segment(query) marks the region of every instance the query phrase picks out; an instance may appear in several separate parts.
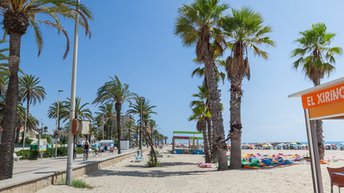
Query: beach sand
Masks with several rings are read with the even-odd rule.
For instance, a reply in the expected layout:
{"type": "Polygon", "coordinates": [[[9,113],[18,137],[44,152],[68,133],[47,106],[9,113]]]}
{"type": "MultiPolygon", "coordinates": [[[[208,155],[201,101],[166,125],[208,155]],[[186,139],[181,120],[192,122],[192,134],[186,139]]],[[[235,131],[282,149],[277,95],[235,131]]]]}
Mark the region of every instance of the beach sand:
{"type": "MultiPolygon", "coordinates": [[[[101,170],[89,176],[83,176],[82,179],[95,188],[91,189],[78,189],[62,185],[49,186],[38,193],[76,193],[80,192],[84,193],[89,192],[110,193],[171,193],[222,193],[227,192],[232,193],[261,193],[259,192],[270,193],[278,192],[281,193],[310,193],[313,191],[312,186],[311,169],[309,163],[300,164],[289,166],[270,169],[248,170],[238,170],[218,171],[214,168],[198,168],[196,163],[204,161],[203,156],[197,155],[177,155],[163,154],[163,158],[159,158],[163,167],[151,168],[147,168],[144,163],[138,163],[130,162],[134,159],[128,159],[110,167],[101,170]]],[[[325,167],[337,167],[344,166],[344,160],[339,160],[328,164],[322,165],[322,173],[325,192],[330,192],[330,187],[329,176],[325,167]]],[[[243,150],[243,153],[251,153],[272,154],[277,153],[306,155],[308,151],[298,150],[243,150]]],[[[330,157],[335,156],[336,159],[344,159],[344,151],[335,150],[337,151],[327,151],[325,157],[330,157]]],[[[337,192],[337,187],[334,191],[337,192]]]]}

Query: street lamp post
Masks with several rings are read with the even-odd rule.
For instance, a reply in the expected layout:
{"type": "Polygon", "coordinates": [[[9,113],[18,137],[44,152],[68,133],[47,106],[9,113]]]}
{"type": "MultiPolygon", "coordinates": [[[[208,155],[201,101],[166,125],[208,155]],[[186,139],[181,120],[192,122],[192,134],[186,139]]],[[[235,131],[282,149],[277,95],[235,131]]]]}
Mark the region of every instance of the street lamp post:
{"type": "Polygon", "coordinates": [[[140,97],[140,124],[139,139],[139,144],[140,156],[142,156],[142,130],[143,124],[142,125],[143,117],[142,119],[143,115],[143,114],[142,110],[143,112],[143,107],[144,97],[140,97]]]}
{"type": "Polygon", "coordinates": [[[58,90],[57,105],[56,125],[56,131],[55,129],[56,134],[55,141],[55,158],[57,158],[57,145],[58,135],[58,131],[60,127],[59,115],[60,101],[59,102],[60,93],[61,93],[65,90],[58,90]]]}
{"type": "MultiPolygon", "coordinates": [[[[76,86],[76,77],[77,67],[78,39],[78,34],[79,14],[77,10],[76,13],[75,17],[74,36],[74,42],[73,63],[72,70],[71,91],[71,96],[70,113],[70,117],[69,121],[70,125],[69,127],[68,144],[67,166],[66,175],[66,184],[71,186],[72,182],[72,175],[73,169],[72,165],[73,163],[73,159],[74,135],[72,131],[72,123],[75,117],[75,106],[76,86]]],[[[76,1],[79,5],[80,1],[81,0],[77,0],[76,1]]]]}

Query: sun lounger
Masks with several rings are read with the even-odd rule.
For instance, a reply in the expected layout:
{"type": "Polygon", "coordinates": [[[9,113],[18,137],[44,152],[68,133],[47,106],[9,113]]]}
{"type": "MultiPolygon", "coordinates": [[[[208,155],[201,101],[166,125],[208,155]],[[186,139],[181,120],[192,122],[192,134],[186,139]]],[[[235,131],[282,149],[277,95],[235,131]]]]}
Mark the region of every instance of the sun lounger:
{"type": "Polygon", "coordinates": [[[13,160],[19,162],[22,157],[23,156],[17,156],[17,155],[14,151],[13,156],[13,160]]]}

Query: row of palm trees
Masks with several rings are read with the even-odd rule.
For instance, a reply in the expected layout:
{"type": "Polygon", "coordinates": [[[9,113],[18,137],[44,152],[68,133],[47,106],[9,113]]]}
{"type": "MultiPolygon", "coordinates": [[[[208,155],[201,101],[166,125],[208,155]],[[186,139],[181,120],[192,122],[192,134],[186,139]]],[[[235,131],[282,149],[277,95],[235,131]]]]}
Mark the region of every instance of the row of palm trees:
{"type": "MultiPolygon", "coordinates": [[[[228,8],[228,4],[220,4],[219,0],[195,0],[192,4],[184,5],[180,8],[175,28],[175,34],[179,36],[185,46],[196,46],[196,62],[204,65],[195,69],[192,74],[204,77],[202,86],[198,87],[199,93],[192,95],[196,98],[191,103],[192,114],[189,120],[197,120],[197,130],[204,132],[205,161],[216,160],[219,162],[219,170],[223,170],[228,169],[226,155],[226,141],[231,140],[231,151],[230,168],[235,169],[241,168],[241,136],[242,132],[241,111],[241,102],[243,94],[242,86],[244,78],[250,80],[250,72],[249,57],[250,53],[268,60],[268,53],[260,48],[263,46],[267,47],[276,45],[268,35],[272,31],[270,27],[265,25],[262,16],[258,13],[248,8],[234,9],[231,10],[231,15],[223,15],[228,8]],[[230,85],[230,129],[228,137],[225,140],[224,135],[222,112],[222,106],[220,102],[220,91],[218,88],[218,81],[223,80],[226,75],[230,85]],[[226,73],[221,72],[220,67],[224,68],[226,73]],[[210,151],[206,148],[210,146],[210,151]]],[[[295,41],[301,46],[292,51],[292,57],[299,57],[294,64],[295,69],[301,67],[307,76],[316,86],[320,84],[320,80],[331,73],[334,69],[335,57],[333,56],[342,54],[342,48],[329,46],[336,34],[326,32],[326,25],[322,23],[312,25],[311,29],[300,33],[301,37],[295,41]]],[[[322,129],[322,121],[313,121],[312,124],[317,131],[320,156],[323,160],[324,152],[322,129]]]]}
{"type": "MultiPolygon", "coordinates": [[[[3,98],[4,103],[2,107],[3,112],[2,119],[7,120],[2,123],[2,132],[0,148],[0,180],[12,178],[13,172],[13,159],[15,131],[17,127],[17,109],[19,101],[19,78],[18,74],[20,70],[21,50],[22,37],[27,34],[28,29],[33,30],[38,48],[38,57],[41,53],[43,48],[43,35],[40,27],[43,25],[50,27],[56,28],[59,34],[63,34],[66,38],[66,49],[63,58],[66,58],[69,52],[70,42],[67,30],[63,26],[60,18],[74,20],[78,14],[80,16],[78,24],[85,29],[86,36],[90,37],[91,32],[89,22],[93,17],[91,11],[84,5],[74,0],[4,0],[0,2],[0,9],[2,20],[1,24],[5,34],[9,37],[9,56],[5,56],[8,62],[8,81],[6,89],[5,95],[3,98]]],[[[121,104],[116,103],[115,106],[116,111],[120,111],[121,104]]],[[[0,55],[0,59],[2,59],[3,55],[0,55]]],[[[2,69],[3,65],[0,65],[0,69],[2,69]]],[[[0,82],[3,80],[0,77],[0,82]]],[[[29,107],[31,102],[29,101],[29,107]]]]}
{"type": "MultiPolygon", "coordinates": [[[[23,74],[19,79],[19,99],[17,109],[17,126],[16,130],[15,139],[16,143],[19,143],[20,135],[21,128],[24,128],[22,135],[22,140],[23,146],[25,143],[25,135],[28,130],[36,129],[39,123],[38,119],[33,116],[30,112],[31,105],[35,105],[37,103],[41,103],[45,99],[46,93],[44,87],[41,87],[39,78],[33,75],[23,74]]],[[[3,68],[2,72],[5,74],[1,78],[2,80],[0,86],[2,89],[0,95],[0,106],[3,108],[0,108],[0,125],[1,129],[5,120],[4,117],[5,96],[6,90],[6,84],[8,80],[8,75],[7,77],[6,72],[8,72],[8,68],[3,68]]]]}
{"type": "Polygon", "coordinates": [[[4,0],[0,2],[0,9],[2,20],[1,24],[5,34],[9,36],[9,55],[8,59],[9,73],[8,84],[6,94],[4,99],[5,103],[3,108],[4,112],[3,119],[5,120],[2,125],[3,129],[0,147],[0,180],[12,178],[13,172],[13,158],[15,130],[17,127],[17,108],[19,101],[19,78],[18,73],[20,68],[21,54],[21,43],[22,37],[26,34],[28,29],[32,27],[38,48],[38,56],[41,52],[43,47],[43,36],[40,27],[43,25],[50,27],[56,28],[58,33],[63,34],[66,38],[67,45],[63,58],[66,58],[69,51],[69,42],[68,33],[62,25],[60,17],[73,20],[78,13],[80,16],[79,25],[84,28],[87,36],[90,36],[89,20],[92,20],[92,14],[87,7],[77,1],[71,0],[4,0]],[[39,17],[43,15],[45,17],[39,17]]]}
{"type": "MultiPolygon", "coordinates": [[[[244,78],[250,79],[250,71],[248,57],[251,50],[253,53],[266,59],[269,55],[258,46],[264,45],[267,46],[273,46],[274,42],[266,35],[272,31],[270,27],[264,25],[261,15],[247,8],[243,8],[238,10],[232,9],[232,15],[225,16],[223,15],[228,8],[228,4],[222,4],[217,0],[196,0],[191,5],[183,5],[179,10],[179,15],[177,19],[175,31],[176,35],[180,36],[185,46],[191,46],[196,45],[196,61],[204,64],[204,81],[201,90],[205,90],[204,94],[201,98],[195,95],[199,99],[196,105],[194,100],[191,105],[193,113],[191,119],[197,118],[197,127],[204,127],[208,124],[208,137],[204,141],[211,144],[211,149],[212,157],[219,162],[218,170],[225,170],[228,168],[226,155],[227,149],[226,140],[231,139],[231,154],[230,167],[234,169],[241,168],[241,132],[242,128],[241,119],[241,98],[243,93],[242,88],[242,82],[244,78]],[[220,91],[218,88],[218,82],[223,77],[218,68],[221,64],[225,66],[227,77],[230,82],[230,131],[229,136],[225,138],[222,114],[222,105],[220,101],[220,91]],[[230,54],[224,61],[220,61],[224,56],[226,48],[230,54]]],[[[209,157],[206,161],[210,161],[209,157]]]]}

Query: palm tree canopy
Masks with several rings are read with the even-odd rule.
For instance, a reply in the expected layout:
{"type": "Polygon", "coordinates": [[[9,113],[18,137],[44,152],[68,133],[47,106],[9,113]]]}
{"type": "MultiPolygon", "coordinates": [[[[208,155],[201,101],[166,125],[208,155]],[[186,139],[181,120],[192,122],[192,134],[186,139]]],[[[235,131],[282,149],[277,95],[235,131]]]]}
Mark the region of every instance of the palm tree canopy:
{"type": "Polygon", "coordinates": [[[99,112],[95,113],[98,115],[102,116],[102,117],[105,121],[106,122],[114,118],[115,116],[115,109],[113,103],[107,103],[105,104],[104,104],[100,106],[99,107],[99,112]]]}
{"type": "Polygon", "coordinates": [[[222,16],[222,13],[228,8],[228,4],[219,4],[219,0],[196,0],[195,2],[189,5],[184,4],[178,11],[179,15],[176,22],[175,27],[175,34],[181,37],[182,41],[185,46],[190,46],[197,45],[196,50],[197,59],[200,61],[204,61],[204,54],[205,48],[208,49],[211,45],[211,53],[213,57],[222,53],[222,45],[224,41],[223,37],[219,28],[218,27],[218,22],[222,16]],[[208,44],[213,41],[212,45],[208,44]]]}
{"type": "Polygon", "coordinates": [[[74,0],[2,0],[0,4],[0,10],[4,18],[4,23],[3,21],[4,28],[8,34],[13,33],[18,33],[25,34],[28,27],[30,26],[33,28],[38,48],[38,54],[39,56],[43,47],[43,40],[42,33],[40,29],[40,25],[44,25],[55,28],[57,29],[58,33],[62,33],[66,37],[67,43],[66,50],[64,55],[64,59],[66,57],[69,51],[69,45],[70,43],[67,32],[60,22],[60,17],[74,19],[76,14],[79,13],[80,17],[79,24],[85,29],[86,35],[90,35],[90,32],[88,20],[92,18],[92,13],[83,5],[74,0]],[[46,19],[38,19],[40,15],[44,15],[46,19]]]}
{"type": "Polygon", "coordinates": [[[274,42],[267,34],[272,31],[270,27],[263,24],[264,20],[260,14],[248,8],[242,8],[238,10],[232,9],[232,16],[228,16],[221,20],[221,24],[223,29],[223,33],[228,37],[227,44],[231,51],[231,56],[227,58],[226,65],[228,77],[230,79],[234,76],[242,77],[246,77],[250,80],[250,68],[248,60],[248,51],[252,50],[255,55],[260,56],[265,59],[269,58],[267,52],[261,49],[260,46],[275,46],[274,42]]]}
{"type": "Polygon", "coordinates": [[[329,47],[335,37],[335,34],[327,32],[327,26],[323,23],[317,23],[313,24],[311,29],[304,31],[299,33],[301,37],[295,41],[299,44],[299,48],[294,49],[292,52],[292,57],[296,57],[298,58],[293,65],[295,69],[302,68],[308,78],[316,85],[320,83],[320,79],[324,78],[325,74],[329,76],[331,72],[335,69],[334,65],[336,61],[334,57],[336,55],[342,55],[343,52],[341,47],[329,47]]]}
{"type": "Polygon", "coordinates": [[[157,114],[153,109],[157,107],[155,105],[151,105],[149,100],[145,98],[141,97],[137,95],[134,97],[134,101],[130,101],[129,109],[127,112],[127,114],[133,114],[140,115],[142,109],[142,113],[143,119],[144,121],[149,119],[151,114],[157,114]]]}
{"type": "Polygon", "coordinates": [[[64,115],[68,114],[68,110],[65,105],[62,101],[58,101],[60,102],[55,102],[51,105],[50,105],[48,110],[48,114],[47,114],[50,119],[56,119],[57,117],[57,112],[59,109],[59,113],[60,119],[62,115],[64,115]]]}
{"type": "MultiPolygon", "coordinates": [[[[18,125],[20,126],[24,125],[26,116],[26,110],[23,106],[19,104],[17,108],[17,117],[18,125]]],[[[36,129],[39,125],[39,121],[30,113],[29,112],[27,119],[27,128],[30,129],[36,129]]]]}
{"type": "MultiPolygon", "coordinates": [[[[86,106],[89,105],[89,103],[83,103],[82,105],[81,99],[80,97],[76,97],[75,108],[75,118],[81,120],[93,120],[93,118],[91,110],[86,106]]],[[[68,110],[64,112],[60,112],[62,113],[61,115],[64,121],[66,121],[69,119],[70,105],[71,99],[69,98],[67,98],[67,101],[63,101],[63,105],[68,110]]]]}
{"type": "Polygon", "coordinates": [[[123,84],[117,76],[113,77],[110,77],[111,80],[107,82],[101,87],[98,89],[97,93],[97,97],[93,103],[98,103],[103,104],[107,102],[115,103],[119,103],[121,104],[128,100],[132,95],[129,90],[129,85],[125,83],[123,84]]]}
{"type": "Polygon", "coordinates": [[[44,87],[40,86],[40,82],[39,78],[34,76],[35,75],[28,75],[26,74],[20,78],[19,83],[19,89],[20,97],[23,102],[27,101],[30,105],[31,104],[41,103],[45,98],[46,93],[44,87]]]}
{"type": "Polygon", "coordinates": [[[208,90],[203,86],[198,86],[198,93],[191,95],[196,99],[190,102],[190,108],[192,108],[192,113],[193,113],[188,119],[189,121],[196,120],[196,121],[205,120],[212,117],[211,116],[211,115],[209,107],[206,103],[208,98],[208,90]]]}

